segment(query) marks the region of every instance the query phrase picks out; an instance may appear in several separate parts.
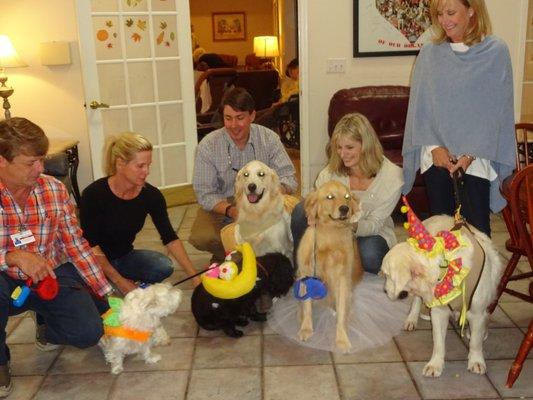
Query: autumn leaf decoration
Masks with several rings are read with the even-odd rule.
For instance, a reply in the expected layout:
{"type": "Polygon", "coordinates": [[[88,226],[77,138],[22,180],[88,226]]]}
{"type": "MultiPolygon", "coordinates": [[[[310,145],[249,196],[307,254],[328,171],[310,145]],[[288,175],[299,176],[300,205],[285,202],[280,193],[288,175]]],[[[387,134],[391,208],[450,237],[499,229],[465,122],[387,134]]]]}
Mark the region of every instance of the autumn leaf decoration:
{"type": "Polygon", "coordinates": [[[159,45],[163,42],[164,38],[164,31],[161,31],[159,35],[157,36],[156,41],[157,45],[159,45]]]}
{"type": "Polygon", "coordinates": [[[134,22],[133,19],[129,18],[130,19],[127,19],[125,23],[127,27],[131,27],[132,26],[134,22]]]}
{"type": "Polygon", "coordinates": [[[143,20],[139,19],[137,23],[137,27],[141,30],[144,31],[146,28],[146,20],[143,20]]]}
{"type": "Polygon", "coordinates": [[[167,28],[167,23],[164,21],[163,20],[160,24],[160,29],[163,30],[167,28]]]}
{"type": "Polygon", "coordinates": [[[105,24],[107,27],[111,27],[113,26],[113,22],[110,20],[109,20],[105,22],[105,24]]]}
{"type": "Polygon", "coordinates": [[[137,33],[133,33],[131,36],[132,40],[135,42],[140,42],[140,41],[142,37],[137,33]]]}

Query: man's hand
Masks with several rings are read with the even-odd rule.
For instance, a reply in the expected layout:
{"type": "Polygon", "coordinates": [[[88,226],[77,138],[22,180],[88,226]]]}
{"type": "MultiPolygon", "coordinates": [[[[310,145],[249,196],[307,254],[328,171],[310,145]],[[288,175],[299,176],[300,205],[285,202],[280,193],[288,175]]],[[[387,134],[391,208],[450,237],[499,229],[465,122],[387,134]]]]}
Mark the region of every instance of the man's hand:
{"type": "Polygon", "coordinates": [[[40,281],[49,275],[55,280],[56,276],[50,263],[39,254],[21,250],[15,250],[6,254],[6,263],[10,266],[16,266],[36,283],[40,281]]]}
{"type": "Polygon", "coordinates": [[[119,278],[121,279],[117,279],[114,283],[120,292],[124,295],[137,288],[137,286],[132,280],[122,277],[119,278]]]}
{"type": "Polygon", "coordinates": [[[447,148],[438,146],[431,151],[433,159],[433,164],[437,167],[443,167],[451,171],[454,166],[454,162],[456,162],[455,157],[449,152],[447,148]]]}

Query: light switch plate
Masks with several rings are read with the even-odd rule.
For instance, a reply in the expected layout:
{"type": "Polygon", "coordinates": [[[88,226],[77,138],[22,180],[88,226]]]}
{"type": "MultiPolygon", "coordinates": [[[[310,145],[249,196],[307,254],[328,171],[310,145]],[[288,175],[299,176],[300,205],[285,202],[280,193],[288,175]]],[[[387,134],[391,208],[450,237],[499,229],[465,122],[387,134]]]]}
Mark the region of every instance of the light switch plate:
{"type": "Polygon", "coordinates": [[[331,58],[327,59],[327,73],[346,73],[346,59],[344,58],[331,58]]]}

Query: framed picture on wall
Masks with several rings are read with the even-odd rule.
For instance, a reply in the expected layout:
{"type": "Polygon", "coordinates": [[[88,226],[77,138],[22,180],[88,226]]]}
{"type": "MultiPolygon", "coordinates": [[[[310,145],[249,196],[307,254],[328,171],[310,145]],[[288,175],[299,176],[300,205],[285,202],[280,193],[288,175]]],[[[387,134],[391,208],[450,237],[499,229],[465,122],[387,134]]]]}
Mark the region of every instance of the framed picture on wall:
{"type": "Polygon", "coordinates": [[[246,16],[244,12],[218,12],[212,14],[213,41],[231,41],[246,40],[246,16]]]}
{"type": "Polygon", "coordinates": [[[409,55],[417,54],[422,45],[430,40],[429,28],[431,24],[429,9],[430,0],[354,0],[354,57],[367,57],[409,55]]]}

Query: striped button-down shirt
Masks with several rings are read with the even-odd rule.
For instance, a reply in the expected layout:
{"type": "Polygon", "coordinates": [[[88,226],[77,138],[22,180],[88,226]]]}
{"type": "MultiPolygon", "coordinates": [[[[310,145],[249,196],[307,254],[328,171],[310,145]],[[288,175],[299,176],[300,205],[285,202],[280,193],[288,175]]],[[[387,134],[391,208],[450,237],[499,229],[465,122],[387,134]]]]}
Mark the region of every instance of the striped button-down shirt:
{"type": "Polygon", "coordinates": [[[15,279],[24,279],[28,277],[16,266],[7,266],[6,261],[6,253],[18,249],[38,254],[48,261],[53,268],[65,262],[69,261],[73,263],[84,280],[96,293],[103,296],[112,290],[92,252],[89,245],[83,237],[68,193],[64,185],[56,179],[46,175],[41,175],[27,200],[23,211],[19,206],[6,186],[0,180],[0,217],[2,221],[0,228],[0,270],[4,271],[11,277],[15,279]],[[30,230],[35,238],[34,242],[15,248],[11,235],[30,230]]]}
{"type": "Polygon", "coordinates": [[[240,150],[228,134],[224,127],[208,134],[199,144],[197,150],[193,180],[193,185],[198,202],[206,211],[211,211],[216,204],[234,195],[234,184],[237,173],[244,165],[253,160],[259,160],[276,171],[280,178],[280,182],[294,192],[297,188],[297,182],[295,176],[295,168],[277,134],[271,130],[261,125],[251,124],[250,131],[250,137],[244,149],[240,150]]]}

